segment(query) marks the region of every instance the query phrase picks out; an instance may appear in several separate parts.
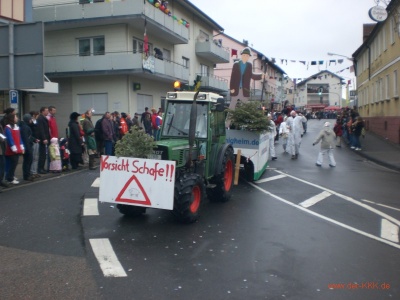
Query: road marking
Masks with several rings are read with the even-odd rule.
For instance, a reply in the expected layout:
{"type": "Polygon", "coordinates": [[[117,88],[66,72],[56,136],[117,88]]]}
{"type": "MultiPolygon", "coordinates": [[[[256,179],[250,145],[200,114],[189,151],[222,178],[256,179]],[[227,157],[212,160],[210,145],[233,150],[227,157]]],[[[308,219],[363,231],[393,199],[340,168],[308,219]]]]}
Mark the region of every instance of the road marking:
{"type": "Polygon", "coordinates": [[[98,204],[98,199],[96,198],[85,198],[84,203],[83,212],[83,216],[97,216],[99,215],[98,204]]]}
{"type": "Polygon", "coordinates": [[[296,180],[315,187],[326,191],[341,198],[354,204],[362,207],[386,219],[399,226],[400,226],[400,221],[387,214],[384,213],[372,207],[354,199],[348,196],[338,193],[334,191],[312,183],[293,176],[284,173],[280,171],[275,171],[275,172],[286,175],[286,176],[296,180]]]}
{"type": "Polygon", "coordinates": [[[381,237],[388,240],[399,243],[399,227],[390,222],[385,219],[382,219],[381,222],[381,237]]]}
{"type": "Polygon", "coordinates": [[[399,211],[400,211],[400,209],[390,206],[382,204],[367,200],[363,199],[360,200],[362,201],[374,204],[380,206],[394,210],[399,211]]]}
{"type": "Polygon", "coordinates": [[[249,182],[247,183],[259,190],[263,193],[268,195],[286,204],[291,206],[322,219],[342,227],[359,234],[394,247],[398,249],[400,249],[400,245],[387,240],[362,231],[350,226],[327,217],[308,209],[293,203],[280,197],[269,192],[254,184],[254,183],[249,182]]]}
{"type": "Polygon", "coordinates": [[[97,177],[93,183],[92,183],[91,187],[100,187],[100,177],[98,177],[98,179],[97,177]]]}
{"type": "Polygon", "coordinates": [[[307,208],[323,200],[332,195],[332,194],[326,191],[323,191],[323,192],[308,199],[298,204],[301,206],[307,208]]]}
{"type": "Polygon", "coordinates": [[[105,277],[127,277],[127,275],[119,261],[113,249],[109,239],[89,239],[93,251],[99,263],[105,277]]]}
{"type": "Polygon", "coordinates": [[[256,183],[257,183],[257,184],[266,182],[279,179],[284,178],[287,176],[285,175],[276,175],[276,176],[265,178],[254,182],[256,183]]]}

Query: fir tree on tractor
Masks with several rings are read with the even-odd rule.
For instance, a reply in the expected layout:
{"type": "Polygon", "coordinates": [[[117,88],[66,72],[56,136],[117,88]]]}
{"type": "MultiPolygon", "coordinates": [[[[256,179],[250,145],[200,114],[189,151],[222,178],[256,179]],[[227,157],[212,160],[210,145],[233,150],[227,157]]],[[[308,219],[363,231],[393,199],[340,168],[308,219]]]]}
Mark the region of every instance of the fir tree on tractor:
{"type": "Polygon", "coordinates": [[[259,102],[249,102],[238,104],[235,109],[228,109],[228,117],[231,122],[230,129],[245,130],[260,133],[272,132],[272,127],[270,127],[268,119],[265,115],[263,110],[259,102]]]}

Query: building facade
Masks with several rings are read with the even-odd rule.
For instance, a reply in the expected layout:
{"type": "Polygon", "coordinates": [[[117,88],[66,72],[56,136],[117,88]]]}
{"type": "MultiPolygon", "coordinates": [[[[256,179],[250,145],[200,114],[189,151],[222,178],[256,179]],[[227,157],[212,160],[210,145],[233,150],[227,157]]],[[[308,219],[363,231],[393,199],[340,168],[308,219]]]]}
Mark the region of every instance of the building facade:
{"type": "Polygon", "coordinates": [[[372,31],[353,55],[356,65],[357,87],[357,104],[360,115],[365,119],[366,127],[369,131],[373,132],[397,144],[400,144],[400,112],[399,89],[400,63],[400,0],[392,0],[387,8],[388,18],[384,21],[376,24],[372,31]]]}
{"type": "Polygon", "coordinates": [[[322,110],[329,106],[333,106],[342,107],[342,87],[344,79],[341,77],[327,70],[324,70],[313,75],[297,84],[295,93],[294,102],[297,109],[304,109],[308,111],[317,111],[322,110]]]}
{"type": "MultiPolygon", "coordinates": [[[[240,53],[245,47],[249,47],[251,51],[251,56],[249,61],[252,63],[253,73],[266,73],[265,80],[252,80],[250,86],[251,90],[249,99],[255,101],[259,101],[268,106],[272,103],[277,107],[285,100],[284,77],[285,72],[281,69],[265,55],[249,46],[247,41],[241,42],[230,36],[222,32],[214,32],[214,37],[219,40],[222,45],[230,54],[230,58],[229,63],[217,64],[214,71],[215,75],[221,78],[229,84],[231,76],[233,64],[241,58],[240,53]]],[[[229,93],[227,93],[228,102],[229,100],[229,93]]]]}
{"type": "Polygon", "coordinates": [[[202,75],[202,89],[219,93],[227,91],[228,85],[226,81],[218,80],[214,74],[214,64],[229,62],[229,53],[213,39],[213,31],[219,32],[224,29],[188,1],[178,0],[162,1],[162,5],[156,5],[155,1],[131,0],[88,1],[84,0],[33,0],[33,21],[43,21],[45,25],[45,74],[54,82],[59,83],[59,94],[28,93],[25,98],[25,112],[42,106],[55,105],[58,110],[59,126],[66,126],[70,112],[75,111],[81,113],[90,108],[95,108],[95,120],[107,111],[114,111],[130,113],[143,112],[145,107],[163,108],[166,92],[173,90],[173,82],[178,80],[185,84],[192,85],[197,75],[202,75]]]}

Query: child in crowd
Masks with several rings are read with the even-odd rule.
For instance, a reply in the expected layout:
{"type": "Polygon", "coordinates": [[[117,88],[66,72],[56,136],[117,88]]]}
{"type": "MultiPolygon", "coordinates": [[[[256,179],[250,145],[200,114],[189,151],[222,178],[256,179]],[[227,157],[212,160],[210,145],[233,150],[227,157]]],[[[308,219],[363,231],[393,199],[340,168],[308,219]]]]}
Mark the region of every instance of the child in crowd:
{"type": "Polygon", "coordinates": [[[67,139],[63,138],[61,138],[60,141],[60,153],[62,164],[62,170],[65,171],[69,171],[69,156],[68,143],[67,139]]]}
{"type": "Polygon", "coordinates": [[[287,126],[286,119],[287,121],[287,116],[285,116],[283,120],[284,121],[280,123],[279,132],[280,137],[281,135],[283,150],[284,148],[284,153],[289,153],[288,149],[287,151],[287,146],[288,140],[289,130],[287,126]]]}
{"type": "Polygon", "coordinates": [[[49,171],[53,173],[57,173],[61,172],[62,169],[61,164],[60,150],[57,137],[56,139],[54,136],[50,141],[49,151],[50,155],[50,164],[49,171]]]}

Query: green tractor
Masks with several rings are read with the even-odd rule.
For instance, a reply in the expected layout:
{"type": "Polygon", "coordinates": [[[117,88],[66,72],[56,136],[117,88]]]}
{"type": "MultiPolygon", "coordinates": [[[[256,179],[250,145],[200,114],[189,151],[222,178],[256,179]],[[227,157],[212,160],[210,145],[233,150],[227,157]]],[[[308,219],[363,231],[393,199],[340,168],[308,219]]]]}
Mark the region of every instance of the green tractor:
{"type": "MultiPolygon", "coordinates": [[[[225,123],[226,115],[223,98],[216,93],[201,92],[177,91],[168,93],[166,98],[167,104],[161,131],[161,136],[153,153],[151,159],[171,160],[176,162],[173,213],[179,220],[185,223],[192,223],[198,219],[201,207],[207,197],[212,201],[226,202],[230,200],[235,167],[234,150],[232,146],[226,142],[226,134],[225,123]]],[[[122,214],[144,213],[147,208],[124,205],[117,205],[122,214]]]]}

